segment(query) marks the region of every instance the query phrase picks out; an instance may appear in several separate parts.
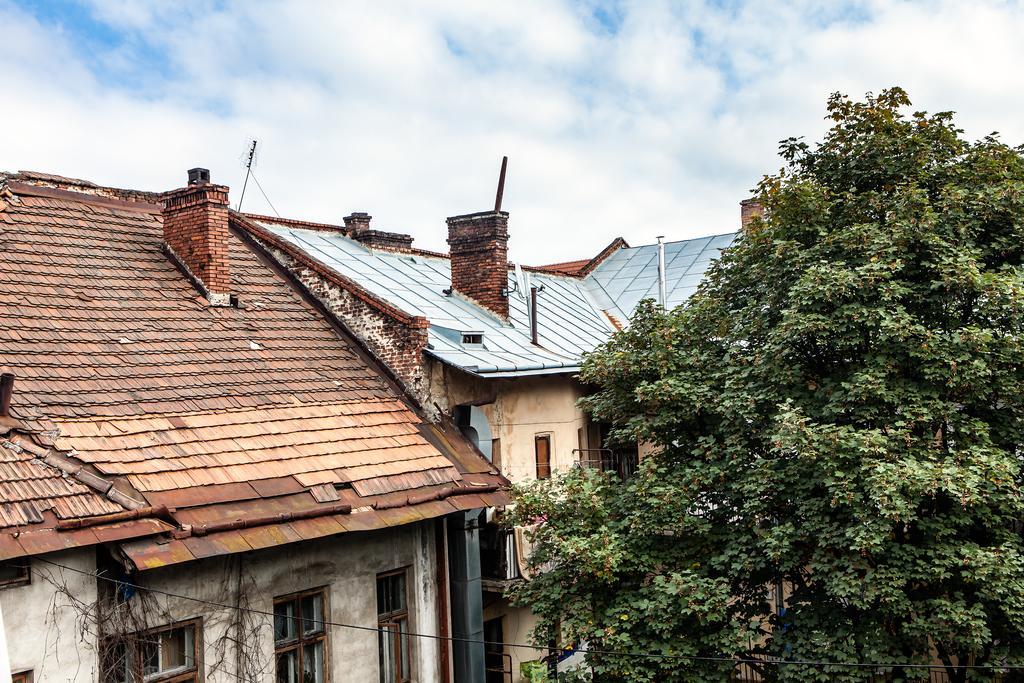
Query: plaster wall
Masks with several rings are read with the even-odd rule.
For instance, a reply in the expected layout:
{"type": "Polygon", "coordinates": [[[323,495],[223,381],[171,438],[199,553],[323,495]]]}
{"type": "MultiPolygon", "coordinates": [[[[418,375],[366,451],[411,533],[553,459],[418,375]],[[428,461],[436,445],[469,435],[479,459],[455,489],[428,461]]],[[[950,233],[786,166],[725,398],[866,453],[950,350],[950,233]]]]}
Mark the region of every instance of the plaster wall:
{"type": "MultiPolygon", "coordinates": [[[[138,580],[147,587],[224,604],[236,604],[240,575],[242,601],[258,614],[248,613],[241,629],[251,655],[238,663],[232,643],[239,629],[234,611],[171,598],[160,599],[164,617],[171,622],[202,618],[206,681],[235,680],[237,675],[268,683],[274,680],[272,611],[275,597],[322,587],[326,589],[325,621],[376,629],[377,619],[376,576],[382,573],[406,567],[411,632],[438,634],[436,576],[433,522],[424,523],[374,532],[354,533],[145,572],[138,580]]],[[[378,677],[378,634],[373,631],[327,625],[330,680],[376,681],[378,677]]],[[[412,680],[424,683],[440,680],[439,646],[436,640],[410,638],[413,666],[412,680]]]]}
{"type": "Polygon", "coordinates": [[[32,670],[35,682],[89,683],[95,680],[98,668],[95,627],[84,615],[96,602],[96,580],[83,572],[96,572],[96,554],[94,548],[81,548],[47,555],[31,561],[31,580],[30,584],[0,588],[0,606],[2,610],[11,672],[32,670]],[[71,568],[63,569],[53,564],[71,568]]]}
{"type": "MultiPolygon", "coordinates": [[[[530,644],[533,630],[537,622],[537,618],[529,609],[511,606],[504,598],[497,598],[493,603],[486,606],[484,612],[484,621],[501,617],[504,639],[507,643],[530,644]]],[[[512,647],[506,647],[505,652],[511,659],[512,682],[517,683],[522,683],[527,680],[521,676],[521,667],[524,662],[538,660],[546,654],[544,651],[530,648],[512,647]]]]}
{"type": "Polygon", "coordinates": [[[427,361],[429,382],[430,400],[449,413],[459,404],[477,403],[488,419],[493,438],[499,442],[500,472],[515,483],[536,479],[535,436],[550,435],[552,471],[565,471],[580,459],[573,450],[579,447],[578,430],[586,426],[586,416],[575,404],[582,395],[581,386],[570,375],[550,375],[509,379],[486,379],[463,372],[432,359],[427,361]]]}
{"type": "MultiPolygon", "coordinates": [[[[326,591],[325,621],[365,627],[361,629],[327,625],[329,680],[377,681],[378,673],[377,597],[375,580],[380,573],[406,568],[409,629],[412,633],[438,634],[438,625],[434,521],[377,531],[353,533],[204,560],[136,574],[132,581],[148,588],[198,599],[203,602],[149,592],[144,603],[138,594],[129,599],[146,612],[146,626],[152,628],[201,618],[202,624],[198,658],[207,682],[245,680],[272,683],[275,679],[272,618],[274,598],[321,587],[326,591]],[[241,622],[235,617],[239,612],[207,603],[247,607],[241,622]],[[233,644],[240,636],[245,645],[241,660],[233,644]]],[[[33,669],[36,683],[57,682],[89,683],[98,677],[96,625],[82,618],[82,610],[96,605],[97,579],[86,575],[57,569],[36,560],[31,585],[0,589],[0,596],[13,670],[33,669]],[[80,604],[77,610],[57,587],[63,583],[80,604]]],[[[441,680],[438,640],[410,637],[413,682],[430,683],[441,680]]],[[[96,551],[91,548],[47,556],[51,561],[88,572],[96,571],[96,551]]]]}

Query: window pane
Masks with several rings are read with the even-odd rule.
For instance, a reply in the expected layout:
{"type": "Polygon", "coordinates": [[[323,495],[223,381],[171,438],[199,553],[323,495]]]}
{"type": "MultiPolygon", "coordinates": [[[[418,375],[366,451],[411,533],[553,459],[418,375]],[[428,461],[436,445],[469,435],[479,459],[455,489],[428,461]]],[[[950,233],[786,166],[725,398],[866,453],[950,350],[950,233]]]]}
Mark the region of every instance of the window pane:
{"type": "Polygon", "coordinates": [[[409,646],[408,623],[408,619],[402,619],[397,622],[399,635],[398,636],[398,643],[400,650],[401,676],[401,680],[407,680],[410,676],[409,653],[409,646]]]}
{"type": "Polygon", "coordinates": [[[188,666],[186,655],[187,651],[187,641],[192,640],[186,635],[191,633],[191,629],[182,628],[169,631],[160,634],[160,672],[188,666]]]}
{"type": "Polygon", "coordinates": [[[394,683],[397,679],[396,650],[397,640],[397,633],[393,624],[380,624],[382,629],[379,633],[379,639],[380,683],[394,683]]]}
{"type": "Polygon", "coordinates": [[[294,600],[286,602],[275,604],[274,609],[274,632],[275,642],[289,641],[296,638],[296,604],[294,600]]]}
{"type": "Polygon", "coordinates": [[[324,679],[323,646],[323,641],[318,641],[314,643],[305,645],[303,649],[303,683],[323,683],[324,679]]]}
{"type": "Polygon", "coordinates": [[[277,683],[298,683],[298,653],[297,649],[277,654],[277,683]]]}
{"type": "Polygon", "coordinates": [[[141,649],[142,653],[143,673],[144,676],[150,676],[159,672],[159,641],[157,636],[142,636],[143,640],[141,649]]]}
{"type": "Polygon", "coordinates": [[[317,594],[309,596],[303,597],[301,601],[303,635],[318,633],[323,630],[323,598],[321,594],[317,594]]]}
{"type": "Polygon", "coordinates": [[[406,588],[405,583],[406,579],[404,572],[390,577],[392,585],[391,612],[402,611],[406,609],[406,588]]]}

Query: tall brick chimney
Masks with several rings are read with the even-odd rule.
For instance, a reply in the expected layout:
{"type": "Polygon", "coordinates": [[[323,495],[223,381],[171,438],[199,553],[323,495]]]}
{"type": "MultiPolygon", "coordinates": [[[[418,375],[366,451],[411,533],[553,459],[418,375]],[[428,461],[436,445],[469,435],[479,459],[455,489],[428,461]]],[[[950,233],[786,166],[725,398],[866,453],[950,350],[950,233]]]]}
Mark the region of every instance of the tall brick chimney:
{"type": "Polygon", "coordinates": [[[764,210],[759,200],[755,198],[748,198],[740,202],[741,216],[741,229],[746,230],[754,218],[763,215],[764,210]]]}
{"type": "Polygon", "coordinates": [[[188,170],[188,186],[163,194],[163,230],[166,247],[177,261],[194,279],[212,306],[230,306],[231,283],[228,250],[228,186],[211,184],[209,170],[200,168],[188,170]]]}
{"type": "Polygon", "coordinates": [[[508,318],[508,259],[507,255],[508,231],[508,212],[496,210],[451,217],[447,218],[453,289],[472,299],[503,318],[508,318]]]}

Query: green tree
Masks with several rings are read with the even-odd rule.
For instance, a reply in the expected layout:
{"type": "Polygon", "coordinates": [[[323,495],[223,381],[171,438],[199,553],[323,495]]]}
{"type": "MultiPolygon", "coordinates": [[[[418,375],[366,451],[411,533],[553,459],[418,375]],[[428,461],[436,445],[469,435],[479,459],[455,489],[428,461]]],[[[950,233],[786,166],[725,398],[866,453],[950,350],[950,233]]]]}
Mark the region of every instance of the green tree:
{"type": "MultiPolygon", "coordinates": [[[[583,471],[518,489],[515,523],[539,522],[533,562],[544,571],[513,594],[541,616],[535,637],[589,645],[588,665],[601,681],[721,681],[733,664],[675,657],[760,657],[850,663],[880,663],[895,680],[927,677],[927,671],[895,668],[894,664],[942,662],[954,682],[992,674],[952,665],[1024,665],[1024,547],[1020,527],[1024,409],[1024,149],[1008,147],[994,135],[967,142],[950,114],[907,113],[909,97],[896,87],[858,102],[837,94],[827,104],[832,127],[815,146],[792,138],[780,144],[784,167],[757,187],[765,211],[723,255],[687,304],[669,313],[641,304],[630,326],[586,358],[582,379],[597,388],[583,403],[591,414],[616,426],[613,437],[648,442],[657,451],[626,484],[583,471]],[[786,591],[784,615],[772,606],[773,586],[786,591]]],[[[770,680],[867,680],[870,670],[782,664],[761,669],[770,680]]]]}

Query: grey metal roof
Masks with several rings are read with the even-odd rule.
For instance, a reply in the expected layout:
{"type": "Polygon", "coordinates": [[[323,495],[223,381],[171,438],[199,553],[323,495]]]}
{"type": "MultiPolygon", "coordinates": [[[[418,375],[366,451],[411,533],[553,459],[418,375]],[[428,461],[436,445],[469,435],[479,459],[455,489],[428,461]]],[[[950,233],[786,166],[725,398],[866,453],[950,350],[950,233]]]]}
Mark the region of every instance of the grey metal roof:
{"type": "MultiPolygon", "coordinates": [[[[658,299],[658,244],[620,249],[609,256],[586,279],[591,293],[599,307],[610,312],[620,320],[628,320],[639,301],[645,298],[658,299]]],[[[694,293],[710,264],[736,237],[736,232],[719,235],[665,243],[666,281],[667,307],[671,309],[683,303],[694,293]]]]}
{"type": "MultiPolygon", "coordinates": [[[[582,355],[607,339],[615,329],[604,310],[625,323],[639,299],[657,294],[657,245],[623,249],[612,255],[586,279],[543,273],[509,273],[509,321],[505,321],[468,299],[443,293],[451,286],[450,260],[441,257],[373,250],[339,233],[301,229],[269,223],[259,225],[303,250],[307,254],[407,313],[429,319],[428,352],[446,363],[476,374],[503,377],[578,371],[582,355]],[[527,298],[530,285],[544,286],[538,297],[538,326],[540,346],[531,344],[527,298]],[[483,332],[483,344],[462,344],[462,334],[483,332]]],[[[681,303],[693,290],[710,261],[734,236],[723,236],[665,244],[670,304],[681,303]]]]}

